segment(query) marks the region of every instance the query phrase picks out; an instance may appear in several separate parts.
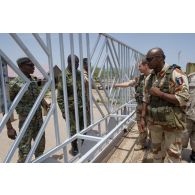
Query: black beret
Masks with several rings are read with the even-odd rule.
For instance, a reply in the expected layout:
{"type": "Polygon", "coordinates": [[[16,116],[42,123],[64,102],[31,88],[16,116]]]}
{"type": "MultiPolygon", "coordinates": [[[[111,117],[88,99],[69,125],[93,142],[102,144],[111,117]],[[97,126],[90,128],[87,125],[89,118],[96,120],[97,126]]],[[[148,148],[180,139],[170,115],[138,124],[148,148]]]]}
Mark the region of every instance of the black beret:
{"type": "Polygon", "coordinates": [[[19,58],[17,61],[18,66],[19,66],[23,64],[28,64],[26,65],[31,64],[32,64],[32,61],[27,57],[21,57],[23,58],[19,58]]]}

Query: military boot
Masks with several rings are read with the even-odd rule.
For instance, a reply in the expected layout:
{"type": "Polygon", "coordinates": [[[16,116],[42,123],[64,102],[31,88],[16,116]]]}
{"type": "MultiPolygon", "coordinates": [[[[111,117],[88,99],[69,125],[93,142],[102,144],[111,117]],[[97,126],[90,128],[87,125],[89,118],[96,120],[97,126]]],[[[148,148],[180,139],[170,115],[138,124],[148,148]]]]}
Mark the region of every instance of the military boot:
{"type": "Polygon", "coordinates": [[[145,148],[144,144],[138,143],[137,143],[134,148],[135,151],[143,150],[145,148]]]}
{"type": "Polygon", "coordinates": [[[192,151],[192,152],[190,156],[191,162],[194,163],[195,163],[195,151],[192,151]]]}
{"type": "Polygon", "coordinates": [[[75,140],[71,143],[72,149],[71,147],[70,153],[74,156],[75,156],[79,153],[78,152],[77,139],[75,140]]]}

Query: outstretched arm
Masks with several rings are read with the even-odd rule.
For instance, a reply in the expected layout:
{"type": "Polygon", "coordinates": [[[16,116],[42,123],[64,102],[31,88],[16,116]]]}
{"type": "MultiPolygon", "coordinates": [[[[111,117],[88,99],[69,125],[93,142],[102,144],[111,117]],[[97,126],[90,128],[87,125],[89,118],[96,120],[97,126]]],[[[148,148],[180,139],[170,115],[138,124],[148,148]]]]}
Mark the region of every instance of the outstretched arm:
{"type": "Polygon", "coordinates": [[[129,87],[133,87],[135,85],[136,81],[134,79],[132,80],[131,80],[127,82],[122,83],[118,83],[114,84],[113,88],[114,86],[114,88],[119,87],[124,88],[129,87]]]}

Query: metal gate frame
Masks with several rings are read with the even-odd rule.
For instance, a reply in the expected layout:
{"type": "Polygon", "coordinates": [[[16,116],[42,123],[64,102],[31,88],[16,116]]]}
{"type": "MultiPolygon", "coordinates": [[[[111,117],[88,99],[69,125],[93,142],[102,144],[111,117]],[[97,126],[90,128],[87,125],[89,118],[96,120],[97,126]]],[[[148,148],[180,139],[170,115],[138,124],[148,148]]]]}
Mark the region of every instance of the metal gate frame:
{"type": "MultiPolygon", "coordinates": [[[[16,139],[10,148],[3,162],[10,162],[28,126],[47,90],[51,86],[52,101],[50,109],[31,149],[27,157],[25,162],[42,162],[60,150],[63,150],[64,158],[64,162],[94,162],[104,150],[117,136],[125,128],[131,123],[134,122],[135,104],[133,96],[134,91],[132,88],[120,89],[114,89],[113,86],[116,82],[124,82],[138,75],[138,70],[137,65],[144,56],[143,54],[107,34],[100,33],[92,50],[89,48],[91,47],[89,34],[78,34],[78,44],[75,46],[75,40],[77,35],[73,34],[69,34],[69,43],[73,65],[73,84],[75,104],[74,105],[75,110],[76,126],[77,133],[74,136],[70,137],[70,129],[68,105],[68,96],[65,72],[65,64],[64,34],[58,34],[59,42],[63,85],[65,109],[67,138],[61,142],[59,132],[61,127],[59,128],[57,113],[57,107],[54,76],[53,69],[53,62],[51,40],[51,35],[46,33],[46,45],[38,34],[32,34],[43,50],[48,58],[50,75],[49,77],[43,68],[24,43],[17,34],[9,34],[13,39],[24,52],[28,56],[43,75],[46,80],[42,90],[24,123],[16,139]],[[52,115],[54,116],[54,122],[56,146],[39,157],[32,161],[32,157],[49,121],[52,115]],[[76,81],[75,68],[75,63],[73,58],[75,47],[80,49],[79,50],[82,90],[83,111],[84,129],[79,128],[76,81]],[[66,146],[76,139],[96,142],[95,145],[82,155],[81,153],[69,160],[66,146]],[[90,115],[90,125],[87,127],[86,116],[86,105],[84,79],[83,64],[83,57],[84,49],[86,54],[87,52],[88,64],[95,62],[93,67],[89,66],[88,74],[89,78],[89,93],[90,115]],[[106,131],[103,135],[93,136],[85,134],[95,128],[101,129],[102,124],[104,124],[106,131]],[[106,99],[101,95],[94,79],[95,70],[99,67],[98,80],[105,94],[106,99]],[[100,98],[106,113],[101,109],[92,92],[92,86],[96,91],[100,98]],[[99,120],[94,122],[93,106],[96,106],[103,117],[99,120]],[[109,129],[109,121],[114,119],[116,122],[115,126],[109,129]],[[86,47],[83,43],[84,37],[86,42],[86,47]],[[100,62],[102,66],[99,66],[100,62]]],[[[25,83],[9,108],[6,103],[6,88],[3,86],[5,113],[0,123],[0,133],[24,94],[28,89],[30,81],[16,66],[6,54],[0,49],[0,54],[16,73],[23,79],[25,83]]],[[[5,87],[4,79],[1,73],[1,81],[5,87]]],[[[79,151],[81,151],[81,145],[79,145],[79,151]]],[[[0,68],[2,68],[2,63],[0,63],[0,68]]]]}

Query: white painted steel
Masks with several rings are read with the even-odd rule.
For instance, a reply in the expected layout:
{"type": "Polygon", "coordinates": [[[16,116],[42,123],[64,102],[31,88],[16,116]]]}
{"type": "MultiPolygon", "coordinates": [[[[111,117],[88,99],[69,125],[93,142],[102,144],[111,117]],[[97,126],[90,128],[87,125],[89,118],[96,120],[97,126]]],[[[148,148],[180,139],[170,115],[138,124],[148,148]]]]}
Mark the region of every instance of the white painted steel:
{"type": "MultiPolygon", "coordinates": [[[[16,139],[10,147],[5,157],[4,162],[11,162],[14,155],[17,150],[18,145],[27,129],[31,120],[45,95],[46,91],[51,87],[51,107],[48,113],[33,145],[27,157],[26,162],[43,162],[53,155],[62,150],[64,155],[63,162],[93,162],[116,137],[119,133],[131,123],[134,122],[135,102],[130,95],[135,91],[132,88],[124,89],[116,89],[112,86],[118,82],[123,82],[131,79],[138,74],[138,70],[137,65],[144,55],[136,50],[121,42],[107,34],[102,33],[98,34],[96,41],[92,46],[90,36],[95,36],[90,34],[78,34],[78,37],[74,34],[58,34],[60,66],[62,71],[62,75],[66,123],[65,127],[59,125],[58,112],[62,112],[57,107],[56,93],[53,66],[54,62],[53,58],[52,41],[52,34],[46,34],[46,44],[39,35],[33,33],[33,36],[47,57],[49,66],[49,75],[32,53],[28,47],[17,34],[9,34],[15,42],[32,61],[44,77],[46,81],[37,99],[21,129],[16,139]],[[67,53],[71,54],[73,82],[76,134],[70,137],[70,127],[67,83],[65,73],[67,63],[65,57],[67,53]],[[55,141],[56,145],[39,157],[33,160],[33,155],[45,130],[52,117],[54,121],[55,141]],[[80,65],[82,89],[83,115],[84,125],[84,129],[80,129],[79,121],[77,88],[76,83],[75,64],[73,55],[77,55],[80,59],[80,65]],[[90,142],[95,143],[87,149],[83,154],[81,148],[79,148],[79,153],[76,157],[72,157],[67,153],[68,145],[76,139],[84,140],[84,144],[90,142]],[[83,66],[83,58],[87,57],[89,66],[88,71],[88,78],[90,114],[90,125],[87,127],[86,95],[83,66]],[[62,138],[60,134],[61,130],[66,132],[66,138],[62,138]],[[99,119],[96,118],[97,111],[99,111],[101,118],[99,119]],[[97,135],[91,135],[90,133],[98,131],[97,135]],[[64,44],[65,37],[69,40],[64,44]],[[113,128],[113,119],[116,123],[113,128]]],[[[6,123],[24,94],[28,89],[30,81],[20,70],[8,56],[12,54],[7,54],[0,48],[0,54],[14,71],[23,79],[25,83],[9,108],[6,104],[5,99],[6,90],[3,76],[1,71],[1,81],[3,85],[3,90],[5,109],[5,113],[0,122],[0,133],[5,127],[6,123]]],[[[3,68],[0,65],[0,70],[3,68]]]]}

